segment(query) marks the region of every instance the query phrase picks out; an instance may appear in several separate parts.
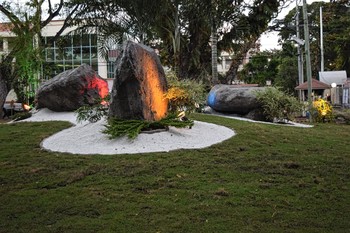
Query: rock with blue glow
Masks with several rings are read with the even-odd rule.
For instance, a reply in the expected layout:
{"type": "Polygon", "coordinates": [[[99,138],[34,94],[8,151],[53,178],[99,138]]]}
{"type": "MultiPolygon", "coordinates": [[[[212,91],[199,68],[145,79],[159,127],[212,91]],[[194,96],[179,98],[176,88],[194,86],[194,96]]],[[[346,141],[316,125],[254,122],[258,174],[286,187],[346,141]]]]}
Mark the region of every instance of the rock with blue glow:
{"type": "Polygon", "coordinates": [[[264,90],[264,87],[243,87],[232,85],[228,85],[220,84],[214,86],[209,93],[207,99],[207,103],[210,107],[216,111],[220,112],[231,113],[241,115],[246,115],[253,111],[256,111],[257,109],[261,109],[261,105],[258,102],[256,96],[256,92],[260,90],[264,90]]]}

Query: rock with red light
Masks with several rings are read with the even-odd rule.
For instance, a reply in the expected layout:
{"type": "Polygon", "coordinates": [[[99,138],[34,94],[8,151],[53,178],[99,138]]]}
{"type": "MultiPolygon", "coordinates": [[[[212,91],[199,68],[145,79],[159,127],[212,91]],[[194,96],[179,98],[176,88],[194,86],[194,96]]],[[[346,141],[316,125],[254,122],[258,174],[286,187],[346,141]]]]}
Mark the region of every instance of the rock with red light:
{"type": "Polygon", "coordinates": [[[47,108],[53,111],[73,111],[84,105],[90,105],[95,104],[98,100],[107,96],[108,94],[108,83],[96,73],[89,65],[84,64],[76,68],[63,72],[51,79],[43,83],[39,88],[36,94],[37,108],[47,108]]]}
{"type": "Polygon", "coordinates": [[[167,113],[168,103],[164,96],[167,90],[167,84],[163,68],[157,55],[152,48],[143,45],[128,41],[124,46],[116,61],[116,66],[115,77],[111,93],[111,99],[109,112],[109,116],[115,117],[121,119],[135,119],[151,121],[158,120],[164,117],[167,113]]]}

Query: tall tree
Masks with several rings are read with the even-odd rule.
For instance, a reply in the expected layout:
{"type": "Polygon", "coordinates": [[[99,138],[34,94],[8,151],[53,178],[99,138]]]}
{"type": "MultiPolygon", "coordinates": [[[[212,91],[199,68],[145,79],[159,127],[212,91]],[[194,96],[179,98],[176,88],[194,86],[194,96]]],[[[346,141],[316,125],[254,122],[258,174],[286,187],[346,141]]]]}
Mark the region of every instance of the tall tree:
{"type": "MultiPolygon", "coordinates": [[[[57,4],[53,4],[52,0],[30,0],[25,3],[25,8],[21,9],[11,4],[13,2],[2,1],[0,4],[0,13],[9,22],[5,24],[11,32],[15,34],[15,37],[11,38],[13,46],[8,54],[4,54],[0,62],[0,105],[3,106],[7,95],[11,88],[16,88],[19,99],[19,101],[24,101],[24,98],[22,94],[23,88],[27,87],[29,83],[36,83],[38,77],[36,76],[40,70],[41,66],[41,55],[40,51],[41,31],[46,26],[64,10],[64,1],[62,0],[57,4]],[[43,14],[44,2],[48,5],[45,14],[43,14]]],[[[77,6],[74,8],[69,9],[66,18],[66,22],[72,19],[72,16],[78,8],[77,6]]],[[[68,25],[67,22],[57,34],[55,38],[59,36],[68,25]]],[[[0,115],[2,115],[2,108],[0,109],[0,115]]]]}
{"type": "MultiPolygon", "coordinates": [[[[143,27],[143,42],[152,45],[156,44],[160,51],[162,57],[163,63],[171,66],[176,70],[180,78],[198,79],[211,72],[211,55],[215,56],[218,53],[223,49],[232,51],[236,44],[236,48],[240,48],[244,41],[255,41],[250,38],[257,38],[265,28],[268,21],[276,14],[279,4],[284,1],[272,0],[266,1],[256,0],[249,4],[242,0],[171,0],[155,1],[137,0],[133,1],[121,0],[117,1],[109,0],[99,0],[101,1],[89,3],[90,10],[82,13],[82,20],[87,20],[99,27],[100,32],[112,35],[111,29],[115,29],[117,35],[121,33],[130,35],[137,31],[134,25],[147,25],[147,27],[143,27]],[[218,37],[217,52],[215,50],[214,40],[218,37]],[[211,53],[211,45],[213,45],[214,51],[211,53]]],[[[142,38],[138,34],[135,38],[142,38]]]]}
{"type": "Polygon", "coordinates": [[[296,94],[294,89],[298,84],[297,56],[297,50],[291,42],[283,44],[282,50],[278,50],[266,51],[258,53],[252,56],[249,61],[237,75],[239,79],[244,81],[247,83],[254,83],[263,86],[265,85],[267,80],[271,81],[272,85],[279,88],[285,92],[292,94],[296,94]]]}
{"type": "Polygon", "coordinates": [[[267,29],[268,24],[273,18],[277,16],[278,11],[281,6],[283,6],[286,1],[275,1],[262,0],[258,1],[252,1],[253,3],[245,7],[248,14],[242,14],[229,32],[223,34],[223,38],[222,42],[224,50],[230,48],[234,55],[234,61],[231,65],[228,72],[226,74],[226,79],[228,82],[234,80],[240,63],[250,49],[255,47],[258,45],[256,43],[261,34],[267,29]]]}
{"type": "MultiPolygon", "coordinates": [[[[309,17],[310,47],[311,55],[312,73],[316,76],[320,70],[321,51],[320,44],[320,8],[322,5],[323,17],[322,19],[323,25],[324,65],[325,71],[336,70],[345,70],[350,74],[350,60],[349,56],[350,48],[350,30],[348,26],[350,23],[350,8],[347,1],[341,0],[339,1],[331,1],[330,3],[320,2],[315,2],[308,6],[309,17]]],[[[281,26],[280,35],[284,41],[290,40],[296,34],[293,15],[294,17],[296,10],[295,8],[289,12],[281,26]]],[[[301,35],[301,39],[303,39],[303,35],[301,35]]]]}
{"type": "Polygon", "coordinates": [[[265,51],[256,54],[250,58],[250,61],[243,68],[240,72],[238,72],[239,79],[247,83],[254,84],[258,84],[261,86],[265,86],[268,80],[274,84],[278,73],[279,59],[278,52],[274,51],[273,52],[269,51],[265,51]]]}

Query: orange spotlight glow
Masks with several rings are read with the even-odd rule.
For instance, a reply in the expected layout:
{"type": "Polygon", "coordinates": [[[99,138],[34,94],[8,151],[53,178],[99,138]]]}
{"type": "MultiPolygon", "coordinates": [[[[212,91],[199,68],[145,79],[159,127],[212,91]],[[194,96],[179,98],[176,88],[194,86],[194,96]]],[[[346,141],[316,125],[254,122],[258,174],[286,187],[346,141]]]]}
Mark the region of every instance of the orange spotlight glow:
{"type": "Polygon", "coordinates": [[[29,105],[25,104],[23,104],[23,109],[27,111],[29,111],[31,108],[29,105]]]}
{"type": "Polygon", "coordinates": [[[168,100],[164,98],[164,93],[165,95],[166,90],[163,90],[163,88],[161,84],[158,76],[158,72],[157,65],[154,61],[149,55],[145,54],[143,56],[143,65],[145,72],[145,80],[147,80],[146,86],[148,87],[145,89],[150,91],[145,95],[146,103],[147,101],[146,106],[149,106],[154,115],[154,120],[159,120],[165,117],[167,113],[168,105],[168,100]]]}

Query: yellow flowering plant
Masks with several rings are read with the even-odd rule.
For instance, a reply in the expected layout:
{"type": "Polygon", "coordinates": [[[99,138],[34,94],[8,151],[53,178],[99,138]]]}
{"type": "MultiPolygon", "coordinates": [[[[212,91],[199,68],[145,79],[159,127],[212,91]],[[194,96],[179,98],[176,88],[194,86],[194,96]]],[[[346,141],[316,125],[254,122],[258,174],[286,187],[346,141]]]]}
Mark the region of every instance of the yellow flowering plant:
{"type": "Polygon", "coordinates": [[[168,99],[169,103],[169,111],[175,113],[182,112],[184,111],[188,113],[198,110],[203,103],[205,103],[206,95],[204,83],[193,80],[179,80],[173,72],[169,72],[167,75],[167,79],[169,87],[168,91],[164,94],[164,98],[168,99]]]}
{"type": "Polygon", "coordinates": [[[314,101],[313,102],[313,116],[315,121],[318,122],[330,122],[334,119],[332,106],[326,101],[320,98],[314,101]]]}

